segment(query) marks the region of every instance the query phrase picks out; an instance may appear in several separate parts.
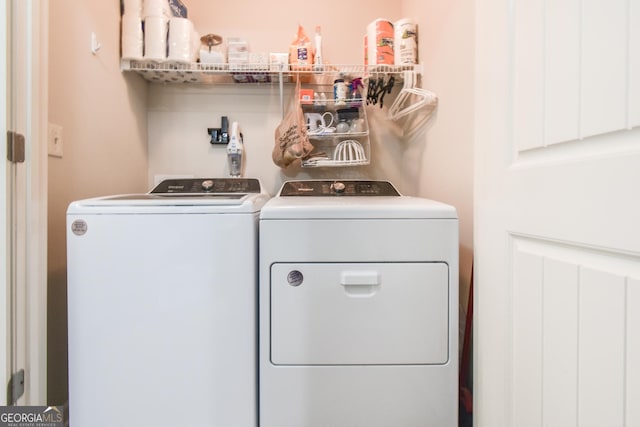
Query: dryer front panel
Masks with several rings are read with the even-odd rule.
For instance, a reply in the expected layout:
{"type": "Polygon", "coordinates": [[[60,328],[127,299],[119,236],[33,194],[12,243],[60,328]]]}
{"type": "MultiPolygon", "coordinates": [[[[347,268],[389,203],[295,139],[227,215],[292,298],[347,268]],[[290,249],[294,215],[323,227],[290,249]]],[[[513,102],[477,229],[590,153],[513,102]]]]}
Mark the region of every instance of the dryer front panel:
{"type": "Polygon", "coordinates": [[[449,273],[447,264],[440,262],[397,262],[393,263],[274,263],[271,267],[270,294],[271,314],[270,325],[271,329],[270,352],[271,363],[278,365],[445,365],[449,359],[449,273]]]}

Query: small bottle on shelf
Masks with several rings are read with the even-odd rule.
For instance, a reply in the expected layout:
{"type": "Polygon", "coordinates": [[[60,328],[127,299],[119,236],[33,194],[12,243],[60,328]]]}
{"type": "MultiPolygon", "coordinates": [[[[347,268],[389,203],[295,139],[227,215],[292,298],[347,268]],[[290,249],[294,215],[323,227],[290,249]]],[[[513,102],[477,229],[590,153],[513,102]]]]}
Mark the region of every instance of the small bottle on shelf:
{"type": "Polygon", "coordinates": [[[343,79],[335,79],[333,88],[334,98],[334,105],[345,105],[347,98],[347,86],[343,79]]]}
{"type": "Polygon", "coordinates": [[[313,66],[314,71],[323,71],[323,63],[322,42],[321,27],[317,25],[315,29],[314,42],[314,68],[313,66]]]}

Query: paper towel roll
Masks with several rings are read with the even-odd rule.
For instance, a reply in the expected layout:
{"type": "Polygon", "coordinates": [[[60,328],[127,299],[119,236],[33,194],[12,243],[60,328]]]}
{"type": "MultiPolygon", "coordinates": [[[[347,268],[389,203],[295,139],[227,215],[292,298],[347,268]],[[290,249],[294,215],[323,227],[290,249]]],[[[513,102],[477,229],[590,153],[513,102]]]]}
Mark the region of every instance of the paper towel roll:
{"type": "Polygon", "coordinates": [[[158,17],[150,16],[145,19],[144,36],[144,58],[152,60],[165,60],[167,53],[167,43],[168,19],[165,17],[158,17]]]}
{"type": "Polygon", "coordinates": [[[143,0],[124,0],[124,13],[125,15],[141,17],[143,8],[143,0]]]}
{"type": "Polygon", "coordinates": [[[418,64],[418,33],[417,26],[411,19],[405,18],[394,23],[394,60],[396,65],[413,64],[418,64]]]}
{"type": "Polygon", "coordinates": [[[393,47],[394,37],[394,30],[392,21],[384,19],[377,19],[367,26],[367,39],[368,51],[367,60],[369,65],[378,65],[382,64],[389,65],[394,65],[394,51],[393,47]]]}
{"type": "Polygon", "coordinates": [[[193,24],[189,19],[184,18],[174,17],[169,20],[169,39],[168,59],[173,61],[188,62],[194,62],[194,42],[193,40],[196,36],[193,24]]]}
{"type": "Polygon", "coordinates": [[[167,18],[171,17],[171,12],[168,0],[144,0],[143,10],[142,14],[145,20],[149,17],[163,17],[163,16],[167,18]]]}
{"type": "Polygon", "coordinates": [[[142,21],[140,15],[130,15],[125,13],[122,17],[121,39],[122,57],[124,59],[131,59],[138,60],[143,58],[143,51],[144,39],[142,27],[142,21]]]}

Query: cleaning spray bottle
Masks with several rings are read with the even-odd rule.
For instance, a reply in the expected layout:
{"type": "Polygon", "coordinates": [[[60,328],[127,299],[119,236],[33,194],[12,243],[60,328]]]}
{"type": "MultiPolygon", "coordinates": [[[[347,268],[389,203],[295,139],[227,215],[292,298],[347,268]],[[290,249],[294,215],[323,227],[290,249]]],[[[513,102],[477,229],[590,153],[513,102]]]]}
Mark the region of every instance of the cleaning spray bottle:
{"type": "Polygon", "coordinates": [[[242,173],[243,146],[242,135],[239,129],[238,121],[232,123],[230,139],[227,145],[227,153],[230,175],[232,177],[240,177],[242,173]]]}
{"type": "Polygon", "coordinates": [[[362,78],[354,78],[351,82],[351,87],[350,102],[353,107],[360,107],[362,104],[362,97],[360,89],[364,87],[362,82],[362,78]]]}

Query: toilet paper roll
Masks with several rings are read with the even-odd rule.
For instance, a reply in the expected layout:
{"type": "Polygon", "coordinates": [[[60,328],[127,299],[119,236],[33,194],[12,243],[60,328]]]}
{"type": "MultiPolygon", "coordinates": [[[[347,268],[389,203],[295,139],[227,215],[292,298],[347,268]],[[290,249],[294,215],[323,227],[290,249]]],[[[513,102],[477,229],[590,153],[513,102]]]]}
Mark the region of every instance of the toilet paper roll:
{"type": "Polygon", "coordinates": [[[189,19],[184,18],[174,17],[169,20],[168,57],[169,60],[183,62],[194,62],[194,44],[195,32],[193,24],[189,19]]]}
{"type": "Polygon", "coordinates": [[[200,35],[195,29],[192,32],[191,48],[192,56],[192,62],[195,62],[199,60],[200,46],[201,46],[200,35]]]}
{"type": "Polygon", "coordinates": [[[122,59],[133,59],[138,60],[143,58],[143,54],[144,38],[142,26],[142,21],[140,16],[130,15],[125,13],[122,17],[121,39],[122,59]]]}
{"type": "Polygon", "coordinates": [[[140,17],[142,16],[143,4],[143,0],[124,0],[124,14],[131,16],[135,16],[140,17]]]}
{"type": "Polygon", "coordinates": [[[162,61],[166,59],[167,51],[167,43],[168,21],[167,17],[156,17],[150,16],[145,19],[144,36],[144,57],[145,59],[162,61]]]}
{"type": "Polygon", "coordinates": [[[168,0],[144,0],[144,3],[142,11],[143,18],[145,19],[149,17],[166,17],[167,19],[171,16],[171,12],[168,0]]]}

